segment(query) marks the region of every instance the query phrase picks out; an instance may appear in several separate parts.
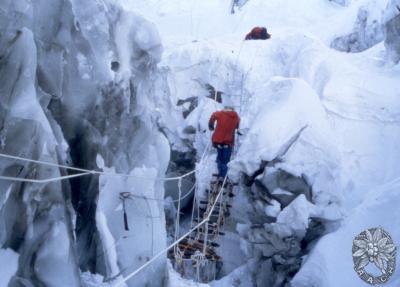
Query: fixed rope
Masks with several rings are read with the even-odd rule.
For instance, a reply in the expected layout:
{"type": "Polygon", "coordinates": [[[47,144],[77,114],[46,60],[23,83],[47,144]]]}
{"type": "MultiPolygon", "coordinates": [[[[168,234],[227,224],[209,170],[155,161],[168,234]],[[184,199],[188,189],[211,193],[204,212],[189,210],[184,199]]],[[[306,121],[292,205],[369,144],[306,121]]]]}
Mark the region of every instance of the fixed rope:
{"type": "MultiPolygon", "coordinates": [[[[44,161],[30,159],[22,157],[16,156],[0,153],[0,157],[17,160],[34,163],[55,167],[78,171],[83,172],[80,174],[74,175],[75,177],[84,175],[89,174],[103,175],[112,176],[126,177],[131,178],[139,178],[155,180],[162,181],[172,181],[189,176],[201,168],[199,167],[182,175],[174,177],[150,177],[140,176],[129,174],[118,173],[106,172],[94,170],[90,170],[86,169],[67,166],[44,161]]],[[[24,181],[25,179],[14,177],[5,177],[1,179],[4,179],[18,181],[24,181]]],[[[49,181],[55,181],[59,179],[56,178],[49,181]]],[[[200,161],[199,165],[203,164],[200,161]]],[[[64,178],[63,176],[59,178],[64,178]]]]}
{"type": "Polygon", "coordinates": [[[24,178],[5,176],[0,176],[0,179],[5,180],[18,182],[37,183],[47,183],[64,180],[67,179],[79,177],[87,175],[92,174],[91,172],[85,172],[83,173],[82,173],[71,175],[57,177],[53,178],[43,179],[36,179],[24,178]]]}

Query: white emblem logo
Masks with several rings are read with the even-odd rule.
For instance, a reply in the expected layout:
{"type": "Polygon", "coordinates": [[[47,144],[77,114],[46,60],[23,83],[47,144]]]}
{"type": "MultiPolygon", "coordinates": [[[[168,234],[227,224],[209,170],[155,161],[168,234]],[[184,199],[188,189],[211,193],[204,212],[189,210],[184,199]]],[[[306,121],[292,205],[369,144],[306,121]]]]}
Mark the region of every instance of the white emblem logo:
{"type": "MultiPolygon", "coordinates": [[[[354,238],[352,251],[354,266],[356,272],[362,280],[371,285],[377,285],[385,283],[389,280],[390,276],[395,272],[396,262],[396,248],[390,235],[386,231],[381,228],[371,228],[362,232],[354,238]],[[374,265],[378,269],[377,272],[367,272],[366,269],[370,263],[374,265]],[[377,273],[377,275],[373,274],[371,273],[377,273]]],[[[368,268],[368,270],[372,270],[372,268],[368,268]]]]}

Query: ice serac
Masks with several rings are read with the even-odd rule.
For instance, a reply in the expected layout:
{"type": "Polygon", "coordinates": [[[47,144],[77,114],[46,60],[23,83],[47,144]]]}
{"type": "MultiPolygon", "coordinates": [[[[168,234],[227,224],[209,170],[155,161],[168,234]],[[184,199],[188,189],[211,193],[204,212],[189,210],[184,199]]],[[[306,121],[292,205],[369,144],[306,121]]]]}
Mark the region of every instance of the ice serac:
{"type": "MultiPolygon", "coordinates": [[[[2,180],[1,185],[0,224],[0,248],[9,248],[20,255],[15,275],[10,281],[9,286],[32,285],[61,286],[66,282],[71,286],[80,286],[80,280],[73,246],[72,223],[68,200],[64,187],[60,181],[39,184],[31,183],[22,183],[2,180]],[[60,272],[64,276],[54,276],[53,272],[60,272]]],[[[37,59],[37,50],[33,31],[26,27],[33,19],[31,6],[17,1],[2,4],[0,53],[1,57],[0,73],[1,133],[1,152],[55,163],[65,158],[64,143],[62,138],[55,137],[57,127],[42,106],[46,101],[42,96],[36,85],[37,59]]],[[[14,160],[1,160],[0,173],[7,176],[37,179],[60,177],[61,171],[57,169],[14,160]]]]}
{"type": "MultiPolygon", "coordinates": [[[[164,175],[169,159],[169,144],[158,128],[159,115],[153,113],[159,103],[170,95],[164,74],[157,67],[162,51],[161,41],[153,25],[135,14],[127,13],[109,1],[70,1],[56,0],[51,2],[38,0],[34,2],[18,1],[3,1],[0,5],[1,36],[0,41],[0,110],[0,132],[1,152],[24,157],[90,169],[102,168],[112,173],[132,174],[132,178],[146,178],[142,181],[118,176],[101,177],[93,175],[62,182],[58,181],[41,184],[0,181],[0,247],[11,249],[19,255],[18,268],[10,286],[25,284],[36,286],[80,286],[80,271],[99,273],[107,280],[118,274],[126,275],[141,265],[165,246],[165,226],[162,202],[164,190],[161,182],[155,179],[164,175]],[[123,225],[120,192],[130,192],[153,198],[152,202],[137,198],[127,201],[129,232],[122,229],[123,225]]],[[[66,170],[12,160],[1,160],[0,171],[2,175],[41,179],[53,178],[70,174],[66,170]]],[[[161,286],[164,276],[151,276],[143,272],[140,277],[128,282],[128,286],[161,286]]],[[[162,275],[166,263],[162,258],[151,271],[162,275]]]]}
{"type": "MultiPolygon", "coordinates": [[[[384,26],[385,24],[382,20],[382,14],[386,7],[388,0],[383,0],[381,1],[361,1],[353,3],[349,8],[348,17],[355,17],[352,15],[356,15],[351,31],[349,31],[343,26],[344,30],[338,31],[341,35],[336,37],[331,43],[331,47],[344,52],[360,52],[366,50],[384,39],[384,26]]],[[[339,27],[342,24],[338,23],[339,27]]]]}
{"type": "Polygon", "coordinates": [[[386,10],[384,15],[385,23],[385,46],[387,50],[387,55],[390,61],[397,63],[400,61],[400,0],[391,0],[386,10]]]}
{"type": "MultiPolygon", "coordinates": [[[[115,29],[116,60],[121,63],[121,73],[116,76],[116,82],[111,82],[103,87],[87,118],[85,137],[89,143],[96,142],[95,146],[84,143],[84,148],[89,149],[92,156],[102,157],[107,172],[112,173],[119,172],[130,174],[131,177],[101,176],[99,180],[99,197],[96,215],[96,224],[98,228],[100,241],[96,257],[98,262],[97,271],[105,275],[107,280],[120,280],[122,275],[127,275],[148,261],[166,245],[166,239],[163,206],[164,191],[162,181],[156,179],[164,176],[169,160],[169,144],[163,134],[159,132],[157,124],[158,115],[153,113],[162,97],[156,94],[155,85],[167,92],[162,74],[158,71],[156,65],[160,58],[162,49],[157,31],[143,19],[132,14],[121,15],[115,29]],[[128,219],[128,230],[124,228],[123,213],[123,202],[119,199],[122,193],[132,193],[125,198],[124,203],[128,219]]],[[[127,282],[128,286],[162,286],[166,258],[162,258],[149,268],[127,282]]]]}
{"type": "Polygon", "coordinates": [[[253,177],[248,183],[249,187],[244,189],[251,207],[247,211],[252,219],[251,223],[238,225],[237,229],[242,238],[241,247],[245,250],[247,257],[256,260],[254,275],[257,286],[282,286],[301,267],[301,258],[312,242],[324,233],[326,223],[341,219],[340,206],[343,198],[337,191],[340,156],[333,144],[333,140],[325,112],[317,94],[304,80],[276,77],[263,87],[264,97],[254,101],[249,108],[254,119],[237,155],[231,166],[232,171],[240,171],[253,177]]]}

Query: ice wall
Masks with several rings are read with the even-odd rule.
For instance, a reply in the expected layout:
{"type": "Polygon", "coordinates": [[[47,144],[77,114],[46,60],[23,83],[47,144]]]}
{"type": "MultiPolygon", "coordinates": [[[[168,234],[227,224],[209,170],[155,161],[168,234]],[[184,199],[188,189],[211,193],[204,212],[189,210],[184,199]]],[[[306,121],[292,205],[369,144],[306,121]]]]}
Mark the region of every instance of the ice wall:
{"type": "Polygon", "coordinates": [[[385,23],[385,46],[387,50],[387,55],[390,61],[397,63],[400,61],[400,1],[396,0],[392,0],[388,5],[384,15],[385,23]]]}
{"type": "Polygon", "coordinates": [[[359,52],[364,51],[384,40],[389,60],[393,62],[398,62],[399,46],[397,39],[399,34],[399,20],[400,6],[399,1],[393,0],[377,1],[360,1],[349,3],[349,9],[345,12],[348,20],[343,22],[347,24],[337,24],[341,29],[336,32],[336,36],[331,42],[331,47],[338,50],[346,52],[359,52]],[[354,22],[350,26],[349,20],[354,18],[354,22]]]}
{"type": "MultiPolygon", "coordinates": [[[[3,1],[0,5],[0,71],[0,126],[1,152],[40,160],[92,169],[102,168],[112,173],[132,174],[132,178],[146,178],[146,181],[129,181],[126,177],[88,176],[69,181],[57,181],[45,184],[1,182],[0,203],[0,248],[10,248],[19,255],[18,268],[9,286],[41,286],[80,286],[80,271],[99,273],[109,280],[128,274],[165,246],[165,228],[163,208],[159,201],[130,200],[128,209],[130,230],[126,232],[123,228],[120,192],[130,192],[163,200],[163,185],[155,178],[164,175],[169,159],[169,144],[157,128],[158,116],[152,112],[159,101],[168,96],[169,91],[162,72],[156,67],[163,50],[155,27],[138,16],[126,12],[107,1],[40,1],[28,2],[22,1],[3,1]]],[[[2,160],[0,170],[2,175],[41,179],[69,174],[66,170],[46,167],[30,163],[2,160]]],[[[164,276],[143,275],[129,282],[128,286],[161,286],[164,276]]],[[[162,258],[151,270],[162,275],[165,265],[162,258]]]]}
{"type": "MultiPolygon", "coordinates": [[[[382,20],[382,15],[387,5],[388,1],[361,1],[358,3],[356,2],[352,4],[347,12],[349,19],[354,19],[353,26],[349,32],[347,32],[345,26],[343,31],[338,31],[341,35],[336,37],[331,43],[331,47],[344,52],[360,52],[365,50],[380,42],[384,39],[384,23],[382,20]]],[[[338,23],[339,27],[340,23],[338,23]]]]}
{"type": "MultiPolygon", "coordinates": [[[[1,248],[10,248],[19,254],[19,263],[15,275],[10,282],[10,286],[19,286],[26,281],[33,285],[59,286],[66,283],[71,286],[79,286],[79,275],[73,245],[72,225],[67,193],[61,182],[42,184],[1,181],[0,232],[0,240],[1,248]],[[59,272],[64,276],[53,276],[59,272]]],[[[41,103],[46,102],[36,84],[37,60],[37,51],[33,33],[23,24],[32,20],[31,10],[20,10],[26,7],[18,1],[10,3],[3,3],[1,21],[1,89],[1,152],[41,160],[53,162],[63,161],[66,156],[63,146],[63,138],[58,136],[58,126],[42,107],[41,103]]],[[[1,160],[1,174],[9,176],[16,176],[24,178],[48,178],[61,176],[60,170],[24,162],[1,160]]],[[[3,257],[2,265],[8,265],[7,260],[3,257]]]]}

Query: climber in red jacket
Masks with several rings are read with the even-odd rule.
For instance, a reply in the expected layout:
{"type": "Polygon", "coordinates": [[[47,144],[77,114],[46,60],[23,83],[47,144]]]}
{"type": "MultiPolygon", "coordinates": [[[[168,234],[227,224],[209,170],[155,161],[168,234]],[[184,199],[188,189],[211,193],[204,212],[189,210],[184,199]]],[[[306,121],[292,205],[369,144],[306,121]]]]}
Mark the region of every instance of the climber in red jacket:
{"type": "Polygon", "coordinates": [[[211,116],[209,123],[209,128],[212,132],[214,129],[215,122],[217,122],[214,132],[212,136],[212,142],[214,147],[217,148],[217,156],[216,160],[219,174],[219,181],[222,181],[226,175],[228,170],[227,164],[229,163],[231,156],[232,150],[234,143],[234,136],[235,130],[239,128],[240,119],[238,115],[231,106],[225,106],[224,110],[215,112],[211,116]]]}
{"type": "Polygon", "coordinates": [[[268,33],[266,28],[264,27],[255,27],[246,35],[245,40],[265,40],[271,38],[271,34],[268,33]]]}

